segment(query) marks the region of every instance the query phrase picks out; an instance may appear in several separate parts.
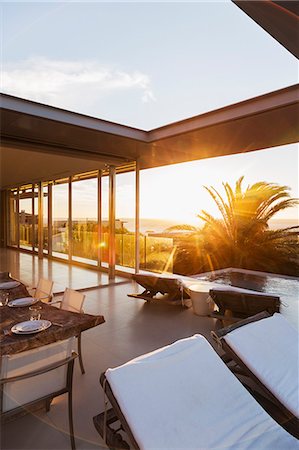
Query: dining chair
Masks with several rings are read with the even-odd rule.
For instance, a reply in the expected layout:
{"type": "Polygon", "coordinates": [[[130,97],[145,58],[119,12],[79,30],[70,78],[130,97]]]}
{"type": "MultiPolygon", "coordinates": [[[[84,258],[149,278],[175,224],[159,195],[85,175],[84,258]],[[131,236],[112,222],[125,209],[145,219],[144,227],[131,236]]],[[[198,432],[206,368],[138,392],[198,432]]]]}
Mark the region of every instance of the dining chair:
{"type": "Polygon", "coordinates": [[[73,352],[74,344],[74,339],[73,337],[66,340],[57,342],[13,355],[4,355],[1,357],[0,382],[0,410],[2,423],[22,415],[38,404],[45,406],[47,413],[50,409],[51,401],[56,397],[66,393],[68,394],[68,403],[69,431],[71,443],[71,448],[75,450],[75,444],[73,424],[72,401],[72,385],[74,360],[78,355],[73,352]]]}
{"type": "MultiPolygon", "coordinates": [[[[61,300],[56,300],[50,303],[53,305],[58,303],[60,304],[60,308],[66,310],[77,313],[84,313],[83,306],[85,299],[85,294],[72,289],[66,288],[64,292],[63,296],[61,300]]],[[[82,375],[85,373],[82,356],[81,343],[81,332],[79,332],[78,336],[77,334],[78,348],[79,363],[80,365],[82,375]]]]}
{"type": "Polygon", "coordinates": [[[53,286],[54,282],[43,278],[40,278],[36,287],[30,288],[27,290],[31,293],[32,291],[32,296],[42,301],[47,302],[51,301],[52,295],[53,286]]]}

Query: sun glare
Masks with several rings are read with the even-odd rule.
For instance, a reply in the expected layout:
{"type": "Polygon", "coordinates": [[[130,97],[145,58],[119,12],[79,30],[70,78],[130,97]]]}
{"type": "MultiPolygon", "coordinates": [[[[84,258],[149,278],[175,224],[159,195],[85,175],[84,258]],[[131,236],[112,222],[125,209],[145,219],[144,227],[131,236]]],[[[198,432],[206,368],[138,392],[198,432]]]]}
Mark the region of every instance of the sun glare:
{"type": "MultiPolygon", "coordinates": [[[[201,210],[205,210],[215,216],[219,215],[219,211],[208,193],[202,186],[213,186],[223,194],[222,182],[227,182],[233,187],[238,178],[244,176],[243,188],[256,182],[263,181],[289,186],[291,196],[298,197],[298,178],[297,174],[298,160],[298,145],[289,145],[271,149],[241,154],[196,161],[141,171],[141,218],[162,219],[191,224],[201,225],[201,221],[197,216],[201,210]]],[[[293,219],[298,218],[298,209],[293,208],[283,212],[281,217],[293,219]]]]}

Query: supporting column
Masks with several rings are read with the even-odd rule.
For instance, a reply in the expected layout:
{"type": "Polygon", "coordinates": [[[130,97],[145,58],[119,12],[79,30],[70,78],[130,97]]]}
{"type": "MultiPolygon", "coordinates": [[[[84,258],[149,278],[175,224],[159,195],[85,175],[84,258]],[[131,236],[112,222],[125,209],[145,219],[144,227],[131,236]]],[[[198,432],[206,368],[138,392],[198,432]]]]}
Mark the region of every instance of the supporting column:
{"type": "Polygon", "coordinates": [[[38,182],[38,258],[41,259],[43,258],[43,187],[42,182],[38,182]]]}
{"type": "Polygon", "coordinates": [[[69,177],[68,186],[68,258],[70,262],[72,258],[72,177],[69,177]]]}
{"type": "Polygon", "coordinates": [[[140,161],[136,160],[135,175],[135,273],[139,273],[140,259],[140,216],[140,171],[139,166],[140,168],[139,162],[140,161]]]}
{"type": "Polygon", "coordinates": [[[32,222],[31,226],[32,228],[32,234],[31,232],[32,238],[32,243],[31,241],[32,246],[32,250],[34,253],[35,249],[36,236],[35,223],[35,200],[34,202],[35,196],[35,183],[32,183],[32,222]]]}
{"type": "Polygon", "coordinates": [[[48,255],[51,256],[52,256],[52,240],[53,230],[52,225],[53,227],[52,220],[52,183],[49,183],[48,186],[48,255]]]}
{"type": "Polygon", "coordinates": [[[8,205],[7,198],[7,192],[8,191],[4,190],[0,192],[0,197],[1,195],[0,204],[0,247],[6,247],[7,226],[8,209],[7,206],[8,205]]]}
{"type": "Polygon", "coordinates": [[[16,235],[17,247],[19,250],[20,246],[20,221],[19,212],[20,214],[19,207],[19,186],[17,190],[16,207],[16,235]]]}
{"type": "Polygon", "coordinates": [[[109,279],[114,281],[115,277],[115,259],[116,261],[115,254],[115,190],[116,174],[116,170],[114,166],[110,166],[109,171],[109,279]]]}
{"type": "Polygon", "coordinates": [[[101,267],[102,257],[102,185],[101,178],[102,172],[103,171],[99,170],[97,180],[98,178],[98,197],[97,201],[98,215],[97,220],[98,218],[98,232],[97,236],[98,248],[98,267],[101,267]]]}

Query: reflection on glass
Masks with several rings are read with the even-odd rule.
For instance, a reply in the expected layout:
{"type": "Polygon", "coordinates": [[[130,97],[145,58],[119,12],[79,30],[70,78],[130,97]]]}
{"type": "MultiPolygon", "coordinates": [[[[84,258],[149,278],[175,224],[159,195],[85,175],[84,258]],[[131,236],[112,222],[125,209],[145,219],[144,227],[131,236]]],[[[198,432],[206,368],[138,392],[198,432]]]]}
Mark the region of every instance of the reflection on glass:
{"type": "Polygon", "coordinates": [[[108,267],[109,257],[109,219],[108,221],[109,213],[109,176],[102,176],[101,179],[102,200],[101,205],[102,225],[102,229],[101,242],[99,243],[100,247],[101,265],[104,267],[108,267]]]}
{"type": "Polygon", "coordinates": [[[116,264],[124,267],[135,268],[135,185],[135,172],[129,172],[127,173],[121,173],[116,175],[116,213],[115,236],[116,264]],[[125,218],[123,217],[125,213],[125,218]]]}
{"type": "Polygon", "coordinates": [[[69,242],[68,235],[68,183],[66,179],[65,181],[60,184],[54,184],[52,188],[52,214],[53,218],[52,227],[52,243],[53,255],[63,258],[68,258],[68,246],[69,242]]]}
{"type": "Polygon", "coordinates": [[[8,245],[17,247],[18,243],[17,226],[17,191],[15,190],[13,191],[9,191],[9,200],[8,229],[8,245]]]}
{"type": "Polygon", "coordinates": [[[19,194],[19,240],[20,248],[32,250],[33,238],[33,224],[34,218],[32,212],[32,188],[31,186],[27,188],[20,189],[19,194]]]}
{"type": "Polygon", "coordinates": [[[48,185],[44,184],[43,187],[43,249],[44,253],[48,253],[48,185]]]}
{"type": "Polygon", "coordinates": [[[140,268],[146,270],[157,272],[173,272],[173,239],[164,237],[153,237],[144,235],[140,237],[140,268]]]}
{"type": "Polygon", "coordinates": [[[72,252],[73,256],[72,259],[76,261],[97,265],[98,253],[98,235],[97,212],[97,178],[93,178],[89,179],[76,181],[72,182],[72,252]]]}
{"type": "Polygon", "coordinates": [[[34,201],[34,205],[33,224],[33,246],[35,251],[38,251],[38,186],[36,185],[34,185],[33,195],[34,201]]]}

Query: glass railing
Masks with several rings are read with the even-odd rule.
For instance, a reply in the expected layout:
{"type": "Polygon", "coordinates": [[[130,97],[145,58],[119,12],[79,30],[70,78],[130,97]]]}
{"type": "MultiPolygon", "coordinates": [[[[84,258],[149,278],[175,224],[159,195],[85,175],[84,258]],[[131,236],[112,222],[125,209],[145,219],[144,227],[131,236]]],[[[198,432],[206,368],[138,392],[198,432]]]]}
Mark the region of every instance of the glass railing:
{"type": "Polygon", "coordinates": [[[21,248],[28,249],[32,249],[33,237],[33,232],[31,224],[20,224],[19,229],[19,243],[21,248]]]}
{"type": "MultiPolygon", "coordinates": [[[[72,245],[72,260],[94,265],[97,264],[99,247],[101,252],[101,260],[104,265],[107,265],[109,260],[109,233],[103,233],[101,243],[98,242],[98,238],[97,225],[88,229],[82,226],[73,228],[72,245]]],[[[173,252],[174,246],[172,238],[145,236],[140,236],[140,269],[156,272],[164,272],[166,269],[168,273],[173,271],[173,252]]],[[[134,269],[135,265],[135,237],[134,233],[130,234],[124,233],[116,233],[115,237],[116,259],[116,265],[123,267],[134,269]]],[[[52,243],[53,247],[53,255],[65,259],[69,251],[69,244],[67,223],[60,224],[54,224],[53,229],[52,243]]],[[[27,248],[32,247],[32,238],[33,240],[32,226],[26,225],[20,225],[20,245],[27,248]]],[[[47,250],[48,244],[48,228],[44,226],[44,250],[47,250]]],[[[37,226],[35,226],[35,236],[37,236],[37,226]]]]}

